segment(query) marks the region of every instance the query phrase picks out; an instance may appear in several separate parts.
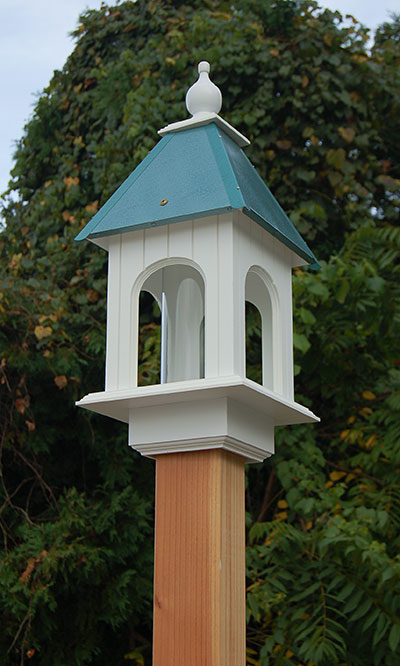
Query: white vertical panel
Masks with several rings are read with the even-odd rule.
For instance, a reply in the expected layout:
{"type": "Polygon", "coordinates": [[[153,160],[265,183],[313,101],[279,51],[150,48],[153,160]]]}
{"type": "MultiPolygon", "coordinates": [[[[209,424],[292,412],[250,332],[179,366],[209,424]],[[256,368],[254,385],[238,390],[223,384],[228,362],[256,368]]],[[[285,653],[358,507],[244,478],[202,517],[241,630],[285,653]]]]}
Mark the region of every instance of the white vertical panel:
{"type": "Polygon", "coordinates": [[[233,373],[245,377],[246,373],[246,355],[245,332],[245,277],[242,267],[242,259],[243,249],[240,242],[243,235],[240,225],[240,218],[243,214],[236,211],[233,215],[233,241],[232,264],[232,283],[233,313],[233,373]]]}
{"type": "Polygon", "coordinates": [[[168,257],[168,225],[162,226],[144,230],[144,263],[146,267],[157,261],[164,259],[168,257]]]}
{"type": "Polygon", "coordinates": [[[205,280],[205,377],[219,376],[219,323],[218,278],[218,220],[217,215],[193,221],[193,259],[203,271],[205,280]]]}
{"type": "Polygon", "coordinates": [[[169,257],[182,257],[190,259],[192,258],[193,243],[193,224],[192,220],[185,221],[168,225],[169,239],[169,257]]]}
{"type": "Polygon", "coordinates": [[[121,261],[121,299],[119,344],[119,388],[137,386],[137,358],[138,336],[137,332],[138,300],[133,304],[132,299],[132,287],[143,268],[143,230],[125,234],[122,238],[121,261]]]}
{"type": "Polygon", "coordinates": [[[235,374],[235,360],[234,327],[239,324],[235,319],[235,313],[233,293],[234,289],[237,288],[237,280],[234,280],[234,232],[232,215],[221,215],[218,219],[218,308],[219,330],[218,346],[219,350],[219,375],[224,376],[235,374]]]}
{"type": "Polygon", "coordinates": [[[107,326],[106,349],[106,369],[105,386],[106,390],[112,390],[118,388],[118,360],[119,338],[120,300],[120,276],[121,258],[120,260],[121,248],[120,235],[110,236],[109,244],[108,271],[107,302],[107,326]]]}
{"type": "Polygon", "coordinates": [[[293,399],[294,393],[293,358],[293,328],[292,305],[292,289],[291,272],[286,266],[287,272],[284,277],[287,279],[281,279],[282,289],[282,354],[283,376],[283,392],[289,399],[293,399]]]}
{"type": "MultiPolygon", "coordinates": [[[[272,330],[273,358],[273,387],[275,392],[282,393],[290,399],[293,399],[293,357],[292,324],[291,275],[291,253],[283,244],[273,237],[259,225],[239,213],[239,226],[240,232],[239,249],[240,267],[246,273],[253,266],[259,266],[269,277],[265,283],[272,282],[269,288],[273,310],[272,330]],[[271,292],[275,292],[276,296],[271,292]]],[[[256,304],[262,312],[261,304],[256,304]]]]}

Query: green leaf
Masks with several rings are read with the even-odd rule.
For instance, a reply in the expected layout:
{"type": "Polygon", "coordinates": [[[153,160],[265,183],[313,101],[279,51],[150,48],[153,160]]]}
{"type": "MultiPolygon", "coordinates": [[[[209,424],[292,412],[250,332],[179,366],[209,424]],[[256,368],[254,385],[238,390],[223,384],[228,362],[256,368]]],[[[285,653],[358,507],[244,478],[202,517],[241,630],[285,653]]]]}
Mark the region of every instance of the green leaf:
{"type": "Polygon", "coordinates": [[[348,614],[356,608],[364,595],[364,591],[362,589],[358,589],[354,594],[349,601],[348,601],[343,609],[343,612],[348,614]]]}
{"type": "Polygon", "coordinates": [[[381,612],[380,608],[375,608],[368,616],[364,624],[363,625],[363,631],[365,631],[372,625],[373,625],[379,616],[381,612]]]}
{"type": "Polygon", "coordinates": [[[350,285],[349,281],[345,278],[344,278],[339,282],[339,287],[336,293],[336,299],[339,303],[343,304],[345,301],[350,289],[350,285]]]}
{"type": "Polygon", "coordinates": [[[400,641],[400,625],[398,624],[393,624],[389,636],[389,647],[391,648],[392,652],[396,652],[400,641]]]}
{"type": "Polygon", "coordinates": [[[299,311],[300,315],[301,318],[304,323],[312,325],[316,323],[316,319],[315,317],[311,311],[303,307],[301,307],[299,311]]]}
{"type": "Polygon", "coordinates": [[[328,164],[335,167],[335,169],[340,170],[343,166],[345,161],[346,155],[346,151],[342,148],[337,149],[331,149],[328,151],[326,159],[328,164]]]}
{"type": "Polygon", "coordinates": [[[366,599],[365,599],[363,603],[359,605],[357,609],[350,617],[350,621],[352,622],[357,620],[364,616],[369,610],[371,607],[373,602],[372,599],[368,598],[366,599]]]}
{"type": "Polygon", "coordinates": [[[293,336],[293,343],[295,348],[298,349],[304,353],[306,353],[309,349],[311,345],[306,336],[303,334],[294,333],[293,336]]]}

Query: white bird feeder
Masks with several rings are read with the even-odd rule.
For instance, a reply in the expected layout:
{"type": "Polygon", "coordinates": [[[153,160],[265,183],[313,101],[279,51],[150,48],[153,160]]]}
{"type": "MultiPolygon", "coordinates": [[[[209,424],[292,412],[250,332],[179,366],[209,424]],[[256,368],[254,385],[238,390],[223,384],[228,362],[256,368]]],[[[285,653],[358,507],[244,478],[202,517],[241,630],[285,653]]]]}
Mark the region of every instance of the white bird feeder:
{"type": "Polygon", "coordinates": [[[89,239],[109,252],[106,377],[106,391],[87,395],[76,404],[129,424],[129,444],[146,456],[219,447],[243,456],[249,462],[259,462],[274,452],[274,426],[318,420],[309,410],[293,401],[293,375],[291,267],[317,262],[314,256],[241,150],[249,141],[217,115],[221,105],[221,91],[209,80],[209,63],[199,63],[199,79],[189,90],[185,100],[192,117],[159,130],[163,138],[78,235],[77,240],[89,239]],[[138,388],[138,352],[139,298],[141,291],[151,292],[162,310],[161,384],[138,388]],[[246,378],[246,300],[258,308],[262,323],[262,386],[246,378]]]}
{"type": "Polygon", "coordinates": [[[106,390],[85,396],[78,405],[129,424],[129,444],[144,455],[156,458],[156,503],[153,666],[245,666],[245,577],[244,462],[261,462],[274,451],[274,426],[319,420],[312,412],[294,401],[291,272],[294,266],[317,263],[313,255],[241,149],[250,142],[219,116],[221,93],[209,79],[209,63],[200,62],[198,80],[188,91],[186,101],[191,118],[160,129],[162,139],[79,234],[77,240],[87,239],[109,251],[106,374],[106,390]],[[141,292],[149,292],[161,308],[161,371],[159,384],[138,387],[139,300],[141,292]],[[246,378],[246,302],[257,308],[261,320],[262,384],[246,378]]]}

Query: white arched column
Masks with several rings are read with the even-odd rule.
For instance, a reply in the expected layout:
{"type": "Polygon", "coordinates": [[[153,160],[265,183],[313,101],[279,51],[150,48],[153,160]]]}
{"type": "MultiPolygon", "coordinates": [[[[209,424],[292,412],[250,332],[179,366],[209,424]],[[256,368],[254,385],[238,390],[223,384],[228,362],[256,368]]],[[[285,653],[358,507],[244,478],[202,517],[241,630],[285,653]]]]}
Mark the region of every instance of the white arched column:
{"type": "Polygon", "coordinates": [[[282,392],[282,375],[281,360],[280,337],[279,333],[280,327],[280,322],[279,299],[271,279],[265,271],[257,266],[253,266],[249,270],[246,276],[245,289],[245,300],[251,303],[257,308],[261,315],[262,329],[261,333],[262,341],[262,385],[269,389],[279,393],[282,392]]]}

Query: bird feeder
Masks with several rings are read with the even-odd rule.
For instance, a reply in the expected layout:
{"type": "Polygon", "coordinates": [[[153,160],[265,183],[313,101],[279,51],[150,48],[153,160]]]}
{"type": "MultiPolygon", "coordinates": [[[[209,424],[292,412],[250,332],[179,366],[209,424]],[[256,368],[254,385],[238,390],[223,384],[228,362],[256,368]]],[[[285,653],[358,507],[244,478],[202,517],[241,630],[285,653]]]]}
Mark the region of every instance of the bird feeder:
{"type": "Polygon", "coordinates": [[[143,455],[157,459],[156,506],[156,541],[154,665],[161,666],[244,666],[244,462],[261,462],[274,452],[274,427],[319,420],[312,412],[294,401],[291,273],[294,266],[317,264],[314,256],[242,150],[250,141],[218,115],[222,102],[220,90],[209,80],[210,64],[201,61],[198,81],[187,91],[186,104],[191,117],[160,129],[161,140],[77,236],[78,242],[87,239],[109,252],[107,315],[106,390],[83,397],[77,405],[129,424],[129,444],[143,455]],[[150,293],[161,309],[161,361],[160,384],[138,387],[139,304],[141,292],[150,293]],[[262,383],[246,378],[246,301],[258,310],[261,322],[262,383]]]}

